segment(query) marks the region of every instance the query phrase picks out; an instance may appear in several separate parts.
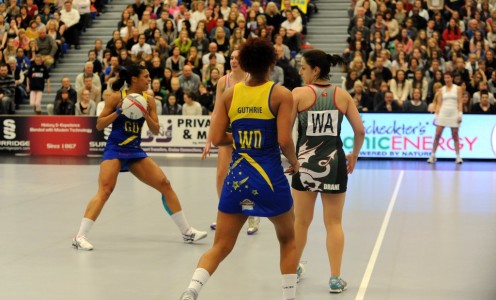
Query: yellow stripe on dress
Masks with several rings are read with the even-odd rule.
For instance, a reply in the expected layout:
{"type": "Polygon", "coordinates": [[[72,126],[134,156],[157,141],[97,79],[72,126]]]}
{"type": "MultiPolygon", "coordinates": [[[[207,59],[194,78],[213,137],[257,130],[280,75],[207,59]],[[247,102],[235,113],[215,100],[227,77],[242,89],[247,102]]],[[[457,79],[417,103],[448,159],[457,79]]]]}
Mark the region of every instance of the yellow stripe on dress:
{"type": "Polygon", "coordinates": [[[268,184],[270,187],[272,191],[274,191],[273,186],[271,182],[269,177],[262,167],[250,156],[246,153],[239,153],[244,159],[254,167],[265,180],[268,184]]]}
{"type": "Polygon", "coordinates": [[[137,138],[138,136],[135,135],[130,137],[129,138],[122,142],[117,145],[122,146],[127,144],[131,142],[137,138]]]}

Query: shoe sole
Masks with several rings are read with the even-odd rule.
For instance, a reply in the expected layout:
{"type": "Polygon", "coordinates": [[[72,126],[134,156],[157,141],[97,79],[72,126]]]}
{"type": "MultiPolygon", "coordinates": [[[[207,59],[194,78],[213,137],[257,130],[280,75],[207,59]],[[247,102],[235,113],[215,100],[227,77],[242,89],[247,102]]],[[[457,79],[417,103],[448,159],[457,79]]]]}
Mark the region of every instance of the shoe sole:
{"type": "Polygon", "coordinates": [[[189,244],[191,244],[206,238],[208,235],[209,234],[205,234],[205,235],[195,240],[184,240],[183,239],[184,243],[189,244]]]}
{"type": "Polygon", "coordinates": [[[329,292],[334,294],[341,293],[346,290],[346,286],[345,288],[337,290],[334,290],[330,289],[329,292]]]}

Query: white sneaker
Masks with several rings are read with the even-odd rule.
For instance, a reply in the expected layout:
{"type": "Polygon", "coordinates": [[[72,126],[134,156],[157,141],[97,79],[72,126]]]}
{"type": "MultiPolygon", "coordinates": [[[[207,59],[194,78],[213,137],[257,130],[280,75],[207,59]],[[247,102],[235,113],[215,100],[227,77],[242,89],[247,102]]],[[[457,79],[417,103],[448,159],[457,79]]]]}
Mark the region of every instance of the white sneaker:
{"type": "Polygon", "coordinates": [[[198,296],[197,292],[196,291],[192,289],[188,289],[182,294],[179,300],[196,300],[198,296]]]}
{"type": "Polygon", "coordinates": [[[297,283],[299,283],[301,278],[305,273],[305,269],[303,265],[304,264],[299,263],[298,267],[297,268],[297,283]]]}
{"type": "Polygon", "coordinates": [[[73,238],[72,245],[75,249],[80,250],[90,251],[93,250],[93,245],[89,242],[85,236],[77,236],[73,238]]]}
{"type": "Polygon", "coordinates": [[[191,227],[190,232],[186,234],[183,234],[183,239],[185,243],[192,243],[205,238],[208,235],[207,232],[203,231],[196,230],[195,228],[191,227]]]}
{"type": "Polygon", "coordinates": [[[437,160],[435,156],[430,156],[428,160],[426,161],[430,164],[434,164],[436,161],[437,160]]]}
{"type": "Polygon", "coordinates": [[[463,162],[464,161],[460,158],[462,157],[457,157],[455,161],[456,164],[462,164],[463,162]]]}
{"type": "Polygon", "coordinates": [[[260,222],[260,217],[254,217],[250,216],[248,219],[248,226],[247,233],[248,235],[252,235],[256,233],[258,231],[260,222]]]}

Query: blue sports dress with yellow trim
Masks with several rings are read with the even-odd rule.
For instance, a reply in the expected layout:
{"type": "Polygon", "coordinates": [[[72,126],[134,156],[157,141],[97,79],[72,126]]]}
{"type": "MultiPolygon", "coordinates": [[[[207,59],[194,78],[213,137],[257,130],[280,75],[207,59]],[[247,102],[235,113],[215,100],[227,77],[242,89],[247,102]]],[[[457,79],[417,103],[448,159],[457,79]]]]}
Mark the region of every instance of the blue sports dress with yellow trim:
{"type": "MultiPolygon", "coordinates": [[[[121,161],[121,172],[129,171],[129,166],[135,161],[147,157],[146,152],[141,147],[141,132],[145,119],[143,118],[134,120],[127,118],[123,113],[116,118],[112,124],[112,129],[107,141],[103,156],[103,160],[118,159],[121,161]]],[[[122,98],[126,97],[127,90],[121,90],[122,98]]],[[[144,92],[143,95],[146,99],[147,96],[144,92]]]]}
{"type": "Polygon", "coordinates": [[[270,81],[262,85],[253,87],[247,86],[242,82],[235,85],[231,106],[228,113],[232,128],[233,144],[233,152],[228,174],[224,182],[218,209],[225,213],[240,213],[251,216],[271,217],[279,215],[290,210],[293,204],[288,181],[283,171],[280,148],[278,143],[277,124],[276,118],[270,107],[270,98],[274,83],[270,81]]]}

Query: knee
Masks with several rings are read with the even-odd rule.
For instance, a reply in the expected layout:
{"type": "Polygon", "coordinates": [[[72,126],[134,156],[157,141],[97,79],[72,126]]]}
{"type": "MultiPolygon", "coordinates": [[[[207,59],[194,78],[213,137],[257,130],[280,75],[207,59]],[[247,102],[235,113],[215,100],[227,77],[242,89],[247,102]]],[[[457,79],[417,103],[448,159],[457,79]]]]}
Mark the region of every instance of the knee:
{"type": "Polygon", "coordinates": [[[165,188],[167,192],[172,190],[171,182],[164,176],[160,181],[159,183],[160,187],[165,188]]]}
{"type": "Polygon", "coordinates": [[[313,220],[313,214],[311,214],[307,216],[296,216],[295,221],[295,226],[304,227],[304,228],[308,228],[313,220]]]}
{"type": "Polygon", "coordinates": [[[234,242],[230,242],[227,241],[223,242],[218,242],[215,246],[219,256],[223,258],[227,257],[231,252],[234,247],[234,242]]]}
{"type": "Polygon", "coordinates": [[[115,185],[111,184],[102,184],[99,192],[100,196],[102,202],[106,202],[110,196],[114,189],[115,185]]]}

